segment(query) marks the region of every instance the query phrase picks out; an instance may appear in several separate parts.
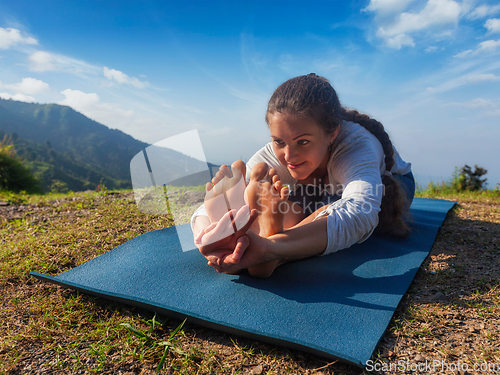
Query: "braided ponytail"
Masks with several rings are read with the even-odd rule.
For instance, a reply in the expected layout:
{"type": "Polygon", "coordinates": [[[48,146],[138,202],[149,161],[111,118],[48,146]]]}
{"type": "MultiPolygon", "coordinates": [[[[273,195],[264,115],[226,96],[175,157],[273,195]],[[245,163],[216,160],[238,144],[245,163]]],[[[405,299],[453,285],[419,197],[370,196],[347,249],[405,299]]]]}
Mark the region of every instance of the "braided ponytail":
{"type": "Polygon", "coordinates": [[[401,191],[399,182],[393,178],[390,172],[395,163],[394,158],[394,150],[391,141],[382,124],[376,120],[355,110],[347,110],[343,107],[342,112],[344,120],[357,123],[365,128],[378,139],[382,146],[385,156],[386,172],[382,178],[382,182],[384,185],[384,193],[381,204],[381,210],[379,214],[379,224],[377,228],[377,232],[392,234],[401,237],[405,237],[410,233],[410,229],[405,218],[406,197],[401,191]]]}

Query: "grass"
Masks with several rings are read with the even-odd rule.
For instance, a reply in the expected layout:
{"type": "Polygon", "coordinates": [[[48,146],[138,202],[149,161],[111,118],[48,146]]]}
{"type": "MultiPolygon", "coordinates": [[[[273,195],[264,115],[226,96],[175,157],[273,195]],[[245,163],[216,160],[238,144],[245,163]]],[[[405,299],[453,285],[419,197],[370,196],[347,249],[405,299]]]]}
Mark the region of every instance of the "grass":
{"type": "MultiPolygon", "coordinates": [[[[138,344],[120,324],[136,325],[129,309],[107,303],[95,303],[95,299],[75,293],[47,287],[34,282],[28,273],[32,270],[49,274],[57,274],[78,265],[103,253],[142,233],[171,225],[171,220],[165,217],[145,215],[137,210],[133,201],[114,200],[111,195],[99,193],[75,194],[22,198],[33,205],[17,219],[2,222],[0,236],[3,240],[0,255],[0,284],[2,288],[2,311],[0,315],[2,329],[10,327],[1,339],[1,368],[12,366],[25,354],[18,347],[23,347],[26,341],[35,341],[43,352],[53,353],[54,358],[66,357],[64,361],[58,360],[52,363],[55,367],[75,370],[81,368],[102,369],[109,353],[117,352],[120,358],[144,359],[153,354],[139,348],[138,344]],[[55,205],[54,200],[63,200],[55,205]],[[82,359],[93,358],[90,362],[82,359]],[[39,217],[36,212],[44,212],[39,217]]],[[[139,319],[139,325],[145,324],[139,319]]]]}
{"type": "MultiPolygon", "coordinates": [[[[30,271],[56,275],[96,257],[143,233],[173,225],[173,221],[166,215],[149,215],[139,210],[130,191],[104,191],[35,196],[19,195],[0,196],[0,200],[19,203],[2,208],[16,210],[7,217],[1,217],[0,225],[0,373],[25,373],[35,369],[41,373],[53,371],[64,373],[114,373],[130,371],[155,373],[159,372],[181,374],[242,373],[263,363],[266,373],[282,373],[283,363],[294,363],[286,350],[227,336],[223,334],[164,317],[156,317],[151,313],[40,282],[29,276],[30,271]]],[[[320,368],[329,362],[312,357],[305,362],[312,368],[320,368]]]]}
{"type": "MultiPolygon", "coordinates": [[[[151,313],[40,282],[29,276],[30,271],[56,275],[92,259],[145,232],[170,226],[174,223],[168,216],[145,214],[139,210],[130,191],[103,191],[38,196],[18,194],[0,194],[0,201],[11,201],[11,205],[0,209],[12,209],[10,217],[0,217],[0,374],[29,373],[138,373],[210,374],[215,373],[233,374],[254,372],[265,374],[361,374],[359,369],[310,355],[228,335],[151,313]]],[[[457,200],[459,204],[440,231],[432,253],[419,272],[409,292],[400,305],[388,330],[372,359],[376,361],[391,361],[415,353],[432,353],[431,358],[459,358],[465,362],[500,361],[494,349],[499,345],[498,331],[489,326],[500,318],[499,271],[484,274],[487,267],[499,254],[500,197],[497,192],[462,193],[439,191],[420,191],[419,196],[457,200]],[[453,334],[467,332],[466,325],[484,321],[486,334],[477,333],[472,343],[476,350],[459,351],[469,342],[452,347],[445,344],[453,339],[453,334]],[[450,300],[448,304],[423,302],[422,292],[427,289],[430,295],[442,290],[450,300]],[[459,294],[461,289],[470,289],[469,293],[459,294]],[[462,263],[472,257],[474,264],[462,263]]]]}
{"type": "Polygon", "coordinates": [[[437,183],[433,181],[429,182],[425,188],[417,184],[416,191],[417,196],[432,198],[455,197],[463,199],[492,198],[494,199],[500,197],[500,183],[497,183],[494,189],[468,190],[456,188],[461,185],[459,182],[461,177],[457,168],[449,181],[442,181],[437,183]]]}

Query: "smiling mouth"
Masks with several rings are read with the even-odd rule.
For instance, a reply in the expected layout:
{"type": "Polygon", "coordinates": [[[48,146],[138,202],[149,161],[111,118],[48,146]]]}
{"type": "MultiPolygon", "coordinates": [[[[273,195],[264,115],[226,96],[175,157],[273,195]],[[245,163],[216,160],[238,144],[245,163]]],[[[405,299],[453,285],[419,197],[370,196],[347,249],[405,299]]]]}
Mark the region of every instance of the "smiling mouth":
{"type": "Polygon", "coordinates": [[[298,163],[294,164],[290,163],[287,163],[288,168],[293,169],[299,168],[301,166],[306,162],[301,162],[303,163],[298,163]]]}

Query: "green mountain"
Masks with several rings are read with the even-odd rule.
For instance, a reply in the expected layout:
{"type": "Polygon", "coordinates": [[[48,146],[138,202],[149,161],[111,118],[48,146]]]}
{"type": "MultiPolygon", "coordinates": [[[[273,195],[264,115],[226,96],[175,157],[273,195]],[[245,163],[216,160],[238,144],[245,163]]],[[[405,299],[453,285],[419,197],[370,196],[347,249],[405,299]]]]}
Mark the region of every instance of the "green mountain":
{"type": "MultiPolygon", "coordinates": [[[[134,156],[150,145],[137,140],[119,130],[109,128],[85,116],[69,107],[55,104],[36,104],[0,99],[0,140],[7,136],[13,144],[17,154],[39,179],[45,192],[59,185],[74,191],[93,189],[101,182],[109,188],[131,188],[130,162],[134,156]]],[[[168,181],[190,175],[172,184],[181,185],[197,185],[205,183],[210,177],[207,173],[189,174],[190,170],[198,171],[206,168],[206,164],[176,151],[164,149],[162,153],[162,174],[169,176],[168,181]]],[[[214,165],[209,164],[209,169],[214,165]]]]}

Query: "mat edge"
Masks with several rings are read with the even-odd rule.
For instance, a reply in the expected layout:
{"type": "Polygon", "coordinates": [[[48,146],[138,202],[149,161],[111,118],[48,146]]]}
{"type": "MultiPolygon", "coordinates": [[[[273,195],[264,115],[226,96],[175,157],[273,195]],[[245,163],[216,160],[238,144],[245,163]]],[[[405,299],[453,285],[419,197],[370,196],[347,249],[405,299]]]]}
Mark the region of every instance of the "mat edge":
{"type": "Polygon", "coordinates": [[[75,290],[84,294],[94,296],[135,307],[154,312],[180,320],[188,317],[188,322],[211,329],[223,332],[227,334],[232,334],[249,339],[294,350],[305,352],[328,359],[335,360],[364,369],[366,365],[354,358],[344,358],[338,355],[315,348],[308,344],[307,345],[278,338],[278,337],[265,336],[255,332],[244,331],[238,328],[211,321],[189,314],[159,306],[149,302],[128,298],[115,293],[101,291],[98,289],[85,287],[78,284],[59,280],[55,277],[32,271],[29,274],[39,280],[75,290]]]}

